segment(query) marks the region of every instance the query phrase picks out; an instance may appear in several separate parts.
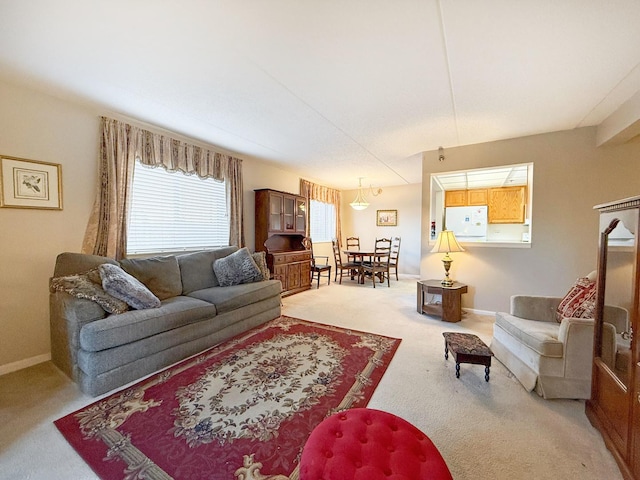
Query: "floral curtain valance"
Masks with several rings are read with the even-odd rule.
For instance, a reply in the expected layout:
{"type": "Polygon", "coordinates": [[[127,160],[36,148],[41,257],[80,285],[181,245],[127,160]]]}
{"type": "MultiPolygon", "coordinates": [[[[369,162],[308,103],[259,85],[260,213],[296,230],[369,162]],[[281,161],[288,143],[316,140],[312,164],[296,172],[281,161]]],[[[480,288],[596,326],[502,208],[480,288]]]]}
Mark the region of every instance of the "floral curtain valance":
{"type": "MultiPolygon", "coordinates": [[[[307,200],[308,205],[311,199],[325,203],[333,204],[335,208],[336,220],[336,232],[335,232],[338,245],[341,245],[341,214],[340,210],[341,206],[341,192],[338,190],[308,181],[309,180],[300,179],[300,195],[304,196],[307,200]]],[[[306,221],[307,232],[309,232],[309,213],[310,209],[307,209],[306,221]]]]}

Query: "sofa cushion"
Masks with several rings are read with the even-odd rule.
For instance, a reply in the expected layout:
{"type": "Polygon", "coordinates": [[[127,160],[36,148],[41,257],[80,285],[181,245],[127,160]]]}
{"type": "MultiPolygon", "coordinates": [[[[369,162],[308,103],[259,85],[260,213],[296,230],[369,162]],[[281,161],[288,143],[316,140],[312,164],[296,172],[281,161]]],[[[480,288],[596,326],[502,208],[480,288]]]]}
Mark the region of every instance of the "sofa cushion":
{"type": "Polygon", "coordinates": [[[147,289],[147,287],[135,278],[127,273],[118,266],[110,264],[104,264],[99,266],[100,275],[102,279],[102,284],[105,291],[111,295],[125,302],[135,309],[139,309],[156,308],[160,306],[160,300],[147,289]]]}
{"type": "Polygon", "coordinates": [[[573,286],[560,302],[556,312],[556,320],[560,323],[564,317],[573,318],[594,318],[595,305],[596,299],[596,283],[585,277],[583,278],[578,278],[573,286]]]}
{"type": "Polygon", "coordinates": [[[177,256],[177,258],[181,273],[183,290],[183,295],[187,295],[195,291],[220,285],[213,270],[212,265],[219,258],[223,258],[239,249],[235,246],[229,246],[216,249],[196,252],[177,256]]]}
{"type": "Polygon", "coordinates": [[[85,273],[52,278],[50,282],[50,292],[58,291],[65,292],[75,297],[90,300],[98,304],[108,313],[122,313],[129,310],[129,305],[125,302],[105,292],[101,284],[101,278],[97,268],[85,273]]]}
{"type": "Polygon", "coordinates": [[[277,280],[268,280],[259,282],[242,284],[225,287],[219,286],[192,292],[190,296],[215,304],[219,315],[247,305],[261,301],[268,298],[281,295],[281,282],[277,280]]]}
{"type": "Polygon", "coordinates": [[[118,346],[123,345],[189,324],[214,317],[217,311],[215,305],[192,297],[178,296],[165,300],[159,308],[140,310],[133,310],[117,315],[111,315],[103,319],[92,322],[83,326],[80,332],[80,345],[83,350],[90,351],[99,351],[118,346]]]}
{"type": "Polygon", "coordinates": [[[498,312],[496,315],[496,324],[511,335],[529,347],[542,356],[562,358],[563,354],[563,344],[558,340],[558,336],[560,325],[552,321],[550,322],[524,319],[504,312],[498,312]]]}
{"type": "Polygon", "coordinates": [[[213,269],[220,285],[223,286],[229,286],[258,281],[262,279],[262,274],[252,257],[247,248],[243,247],[237,251],[223,258],[217,259],[213,264],[213,269]]]}
{"type": "Polygon", "coordinates": [[[163,257],[155,257],[140,259],[125,259],[120,261],[121,268],[140,281],[157,297],[161,300],[181,295],[182,291],[182,284],[180,270],[176,256],[165,256],[163,257]]]}

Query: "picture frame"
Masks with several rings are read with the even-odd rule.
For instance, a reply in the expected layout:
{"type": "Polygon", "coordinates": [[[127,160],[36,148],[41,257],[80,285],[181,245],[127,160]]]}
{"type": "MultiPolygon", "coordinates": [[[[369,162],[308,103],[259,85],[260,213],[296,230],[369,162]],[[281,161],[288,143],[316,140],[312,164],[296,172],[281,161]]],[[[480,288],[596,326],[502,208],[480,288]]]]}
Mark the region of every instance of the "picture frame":
{"type": "Polygon", "coordinates": [[[62,178],[61,165],[53,163],[39,161],[15,157],[0,155],[0,208],[16,208],[62,210],[62,178]]]}
{"type": "Polygon", "coordinates": [[[377,210],[376,215],[376,226],[397,226],[397,210],[377,210]]]}

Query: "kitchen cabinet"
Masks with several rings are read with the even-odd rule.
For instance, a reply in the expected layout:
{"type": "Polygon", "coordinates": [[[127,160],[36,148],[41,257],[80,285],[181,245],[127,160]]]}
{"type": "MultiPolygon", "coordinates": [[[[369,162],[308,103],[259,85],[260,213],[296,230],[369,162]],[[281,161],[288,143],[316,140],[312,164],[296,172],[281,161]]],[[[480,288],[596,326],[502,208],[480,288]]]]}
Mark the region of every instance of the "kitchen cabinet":
{"type": "Polygon", "coordinates": [[[449,191],[445,191],[445,207],[467,206],[467,190],[451,190],[449,191]]]}
{"type": "Polygon", "coordinates": [[[470,206],[480,206],[487,205],[488,199],[488,193],[487,189],[472,189],[468,190],[455,190],[445,191],[445,207],[470,206]]]}
{"type": "Polygon", "coordinates": [[[472,189],[467,191],[467,206],[483,206],[488,204],[488,193],[487,189],[472,189]]]}
{"type": "Polygon", "coordinates": [[[511,224],[524,223],[525,219],[526,195],[526,186],[509,187],[488,188],[488,223],[493,224],[511,224]]]}
{"type": "Polygon", "coordinates": [[[600,213],[600,234],[594,333],[594,351],[592,363],[592,383],[591,398],[586,402],[585,411],[590,421],[601,433],[606,445],[616,460],[625,479],[640,479],[640,351],[636,337],[640,331],[640,243],[638,239],[638,229],[640,225],[640,196],[596,206],[600,213]],[[628,325],[614,325],[606,321],[605,305],[615,305],[628,310],[628,325]]]}
{"type": "Polygon", "coordinates": [[[255,251],[265,251],[268,266],[273,278],[281,281],[283,289],[282,295],[285,296],[309,289],[311,285],[311,263],[312,253],[303,246],[303,240],[306,235],[306,199],[298,195],[269,189],[257,189],[255,193],[255,251]]]}

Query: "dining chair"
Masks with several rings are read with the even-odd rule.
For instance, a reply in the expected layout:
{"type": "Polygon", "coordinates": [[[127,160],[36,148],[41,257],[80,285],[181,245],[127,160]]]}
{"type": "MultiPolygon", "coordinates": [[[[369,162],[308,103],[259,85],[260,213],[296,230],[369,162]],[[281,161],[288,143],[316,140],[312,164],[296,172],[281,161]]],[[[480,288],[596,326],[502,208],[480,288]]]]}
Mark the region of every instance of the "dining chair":
{"type": "Polygon", "coordinates": [[[314,279],[317,279],[317,289],[320,285],[320,280],[321,276],[327,277],[328,281],[328,286],[330,283],[331,267],[328,263],[329,257],[327,256],[315,256],[313,252],[313,245],[311,237],[305,237],[303,240],[303,244],[306,249],[311,251],[311,283],[313,283],[314,279]],[[323,259],[323,263],[318,263],[315,259],[323,259]]]}
{"type": "Polygon", "coordinates": [[[347,271],[353,280],[354,276],[353,272],[357,272],[358,282],[360,279],[360,273],[361,265],[354,262],[349,262],[343,263],[340,248],[337,243],[337,240],[332,240],[332,244],[334,256],[335,268],[334,281],[337,281],[338,272],[340,274],[340,278],[339,282],[341,285],[343,273],[347,271]]]}
{"type": "Polygon", "coordinates": [[[391,249],[389,260],[389,264],[390,268],[394,270],[396,279],[398,282],[398,270],[399,254],[401,241],[401,237],[397,236],[392,238],[391,249]]]}
{"type": "MultiPolygon", "coordinates": [[[[360,244],[359,237],[347,237],[346,240],[346,249],[349,250],[360,250],[360,244]]],[[[360,262],[357,257],[348,255],[347,257],[347,261],[359,264],[360,262]]]]}
{"type": "Polygon", "coordinates": [[[388,287],[390,287],[390,268],[391,246],[391,240],[386,238],[379,238],[381,239],[376,239],[375,244],[374,254],[370,262],[366,262],[362,264],[362,270],[365,282],[369,275],[372,279],[374,289],[376,282],[376,278],[380,278],[380,283],[383,283],[386,277],[388,287]]]}

